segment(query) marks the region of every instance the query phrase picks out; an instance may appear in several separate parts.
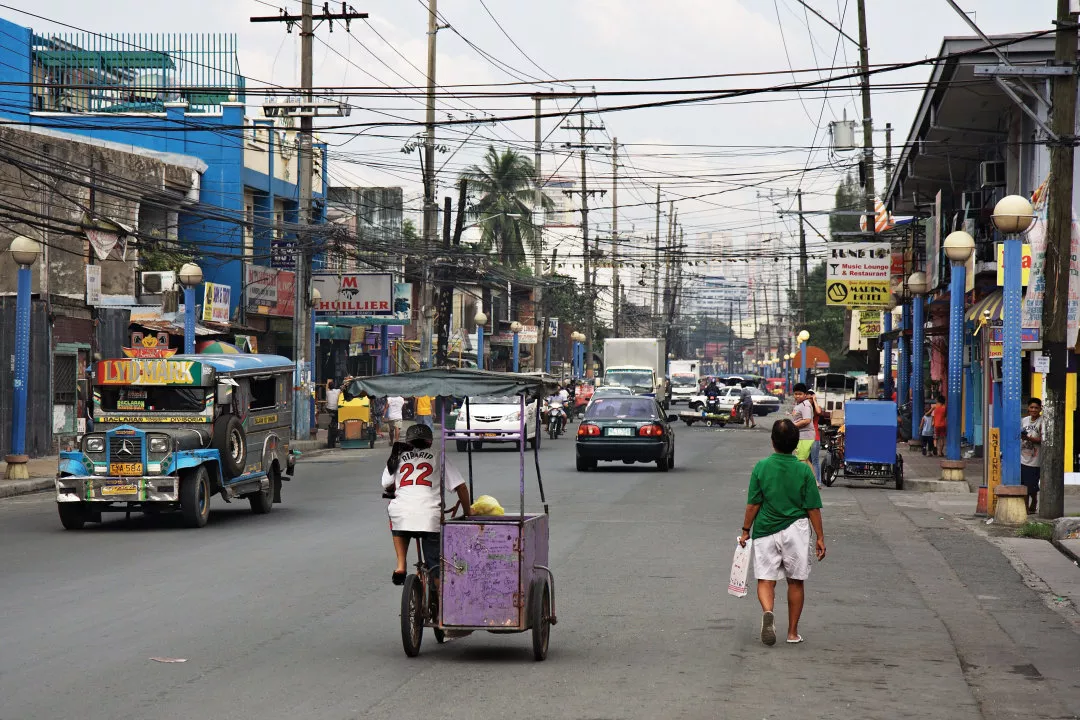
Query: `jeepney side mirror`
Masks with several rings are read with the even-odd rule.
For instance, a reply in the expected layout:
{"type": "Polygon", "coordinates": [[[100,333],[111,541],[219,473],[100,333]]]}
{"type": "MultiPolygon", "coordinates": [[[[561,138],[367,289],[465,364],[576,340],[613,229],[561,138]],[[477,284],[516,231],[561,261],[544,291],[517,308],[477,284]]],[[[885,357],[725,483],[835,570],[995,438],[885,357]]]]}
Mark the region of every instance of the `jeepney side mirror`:
{"type": "Polygon", "coordinates": [[[226,383],[220,383],[217,385],[216,396],[216,405],[219,407],[227,408],[231,407],[233,396],[233,386],[226,383]]]}

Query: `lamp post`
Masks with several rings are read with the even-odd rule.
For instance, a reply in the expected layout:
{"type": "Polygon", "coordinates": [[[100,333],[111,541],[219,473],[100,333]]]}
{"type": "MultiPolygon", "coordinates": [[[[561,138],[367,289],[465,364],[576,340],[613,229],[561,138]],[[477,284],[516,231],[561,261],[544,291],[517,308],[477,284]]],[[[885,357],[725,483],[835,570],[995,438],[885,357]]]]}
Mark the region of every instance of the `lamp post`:
{"type": "Polygon", "coordinates": [[[964,313],[966,286],[966,263],[974,251],[975,240],[965,231],[955,231],[947,236],[943,244],[944,251],[951,263],[948,370],[947,377],[947,421],[946,456],[949,461],[960,461],[963,370],[964,331],[964,313]]]}
{"type": "Polygon", "coordinates": [[[785,394],[791,394],[792,390],[792,374],[794,353],[787,353],[785,356],[785,394]]]}
{"type": "Polygon", "coordinates": [[[889,306],[885,310],[883,314],[883,320],[882,331],[886,338],[882,344],[884,357],[883,372],[883,396],[886,401],[891,400],[892,396],[892,367],[893,363],[892,354],[892,341],[888,334],[892,332],[893,328],[893,317],[892,313],[895,306],[890,300],[889,306]]]}
{"type": "Polygon", "coordinates": [[[1001,480],[1002,485],[1020,485],[1019,439],[1020,435],[1022,381],[1021,376],[1021,235],[1028,230],[1034,221],[1032,204],[1022,196],[1010,195],[999,201],[993,211],[992,220],[998,231],[1005,235],[1003,258],[1004,272],[1003,311],[1002,384],[1002,417],[1000,421],[1000,434],[1002,451],[1001,480]]]}
{"type": "Polygon", "coordinates": [[[310,295],[310,343],[311,375],[312,387],[309,418],[310,433],[313,437],[317,435],[318,430],[316,412],[316,402],[314,394],[314,389],[317,382],[316,371],[317,365],[317,343],[316,310],[321,299],[321,292],[316,288],[312,288],[310,295]]]}
{"type": "Polygon", "coordinates": [[[181,267],[178,278],[184,290],[185,313],[184,330],[184,354],[194,354],[195,350],[196,304],[196,290],[203,280],[203,274],[201,268],[193,263],[186,263],[181,267]]]}
{"type": "Polygon", "coordinates": [[[928,289],[926,275],[922,272],[913,272],[908,280],[908,287],[912,297],[912,338],[910,391],[912,396],[912,436],[913,440],[920,437],[919,432],[919,424],[924,412],[923,362],[924,356],[924,295],[928,289]]]}
{"type": "Polygon", "coordinates": [[[584,348],[583,343],[585,339],[585,335],[579,331],[575,331],[571,336],[573,343],[573,357],[574,377],[579,378],[584,377],[584,358],[583,354],[584,348]]]}
{"type": "Polygon", "coordinates": [[[5,457],[6,466],[5,479],[21,480],[30,478],[27,467],[28,457],[25,452],[28,376],[30,357],[30,330],[32,267],[40,253],[40,245],[30,237],[18,236],[11,242],[10,251],[13,259],[17,266],[17,293],[15,339],[15,365],[12,427],[11,434],[11,454],[5,457]]]}
{"type": "Polygon", "coordinates": [[[897,345],[897,403],[902,404],[908,402],[909,375],[910,371],[909,365],[910,355],[907,349],[907,340],[905,334],[909,325],[909,308],[906,301],[911,297],[905,284],[901,281],[894,286],[894,295],[900,302],[901,311],[900,330],[897,345]]]}
{"type": "Polygon", "coordinates": [[[513,335],[512,340],[512,344],[513,364],[512,368],[515,373],[519,372],[519,332],[523,329],[523,325],[517,321],[511,323],[510,329],[513,335]]]}
{"type": "Polygon", "coordinates": [[[484,327],[488,320],[487,315],[479,310],[474,317],[474,321],[477,327],[477,343],[476,347],[477,365],[477,369],[484,370],[484,327]]]}
{"type": "Polygon", "coordinates": [[[807,380],[807,345],[810,335],[807,330],[803,330],[798,333],[797,339],[800,345],[800,359],[801,363],[799,377],[801,383],[805,384],[807,380]]]}

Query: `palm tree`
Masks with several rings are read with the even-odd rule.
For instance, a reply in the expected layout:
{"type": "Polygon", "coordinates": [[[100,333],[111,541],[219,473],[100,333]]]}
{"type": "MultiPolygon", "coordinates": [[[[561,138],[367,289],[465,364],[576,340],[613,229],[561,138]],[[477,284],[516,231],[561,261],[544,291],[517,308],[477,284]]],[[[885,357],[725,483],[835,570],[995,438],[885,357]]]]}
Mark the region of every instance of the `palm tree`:
{"type": "MultiPolygon", "coordinates": [[[[482,224],[482,244],[487,247],[494,247],[501,261],[506,264],[517,265],[525,262],[525,245],[535,252],[537,248],[538,228],[533,222],[533,204],[535,200],[535,168],[529,159],[509,148],[500,154],[493,146],[489,146],[481,165],[474,165],[462,174],[482,195],[469,212],[482,224]]],[[[553,203],[546,195],[540,194],[544,209],[553,209],[553,203]]]]}

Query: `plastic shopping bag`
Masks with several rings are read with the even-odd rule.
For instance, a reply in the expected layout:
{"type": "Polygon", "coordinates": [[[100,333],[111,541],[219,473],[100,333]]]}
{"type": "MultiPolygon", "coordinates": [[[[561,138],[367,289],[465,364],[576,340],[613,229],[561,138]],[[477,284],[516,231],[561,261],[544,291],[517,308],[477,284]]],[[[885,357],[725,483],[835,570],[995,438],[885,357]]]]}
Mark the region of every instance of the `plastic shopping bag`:
{"type": "Polygon", "coordinates": [[[752,540],[748,538],[745,547],[741,546],[737,540],[734,554],[729,581],[728,594],[738,597],[744,597],[748,594],[747,584],[751,555],[752,540]]]}

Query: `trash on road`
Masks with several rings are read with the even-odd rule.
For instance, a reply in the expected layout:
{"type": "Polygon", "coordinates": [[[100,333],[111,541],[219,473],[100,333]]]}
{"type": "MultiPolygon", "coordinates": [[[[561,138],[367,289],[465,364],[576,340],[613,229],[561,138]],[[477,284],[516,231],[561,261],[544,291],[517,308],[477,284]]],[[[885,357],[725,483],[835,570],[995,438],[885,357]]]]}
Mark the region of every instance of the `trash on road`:
{"type": "Polygon", "coordinates": [[[188,659],[180,658],[158,657],[153,657],[149,659],[154,662],[165,663],[186,663],[188,659]]]}

